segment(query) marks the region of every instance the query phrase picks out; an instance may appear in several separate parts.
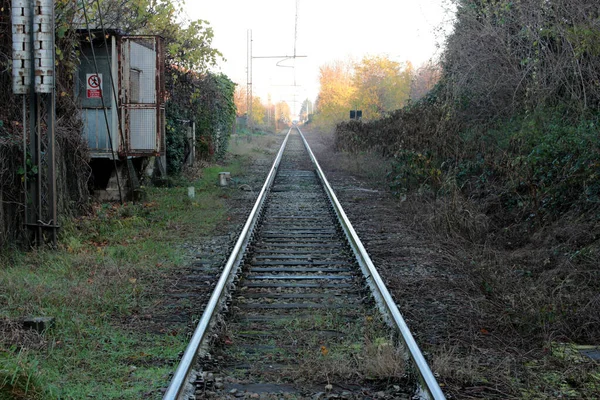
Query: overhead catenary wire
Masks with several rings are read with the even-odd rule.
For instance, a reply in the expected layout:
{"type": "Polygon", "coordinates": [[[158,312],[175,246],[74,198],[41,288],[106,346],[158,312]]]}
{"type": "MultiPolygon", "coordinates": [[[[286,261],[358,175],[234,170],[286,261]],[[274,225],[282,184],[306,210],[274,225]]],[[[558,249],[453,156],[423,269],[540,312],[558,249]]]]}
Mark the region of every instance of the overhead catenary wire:
{"type": "MultiPolygon", "coordinates": [[[[295,5],[295,16],[294,39],[293,51],[292,55],[270,56],[252,56],[252,47],[251,30],[248,30],[248,46],[247,89],[247,102],[249,109],[249,115],[251,115],[251,103],[252,77],[252,60],[257,59],[267,59],[271,58],[280,60],[276,62],[276,67],[289,68],[294,68],[293,79],[293,85],[288,85],[295,87],[302,85],[297,85],[296,74],[296,58],[306,58],[306,55],[297,55],[298,20],[299,0],[296,0],[295,5]],[[294,65],[284,65],[282,64],[289,60],[293,60],[294,65]]],[[[293,111],[295,114],[296,108],[296,99],[294,94],[293,105],[293,111]]]]}

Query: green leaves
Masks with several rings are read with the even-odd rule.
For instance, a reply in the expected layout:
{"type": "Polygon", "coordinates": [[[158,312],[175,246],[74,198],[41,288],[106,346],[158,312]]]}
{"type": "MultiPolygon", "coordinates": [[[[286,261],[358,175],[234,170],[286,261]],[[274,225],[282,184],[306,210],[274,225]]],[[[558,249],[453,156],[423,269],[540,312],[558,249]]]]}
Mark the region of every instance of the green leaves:
{"type": "MultiPolygon", "coordinates": [[[[207,20],[189,20],[184,12],[184,1],[180,0],[107,0],[99,0],[100,8],[98,8],[96,0],[88,0],[89,6],[87,10],[92,27],[100,27],[100,17],[105,27],[115,27],[129,34],[152,35],[161,35],[165,41],[168,62],[193,71],[204,72],[210,67],[216,65],[217,61],[222,58],[222,54],[211,46],[214,34],[207,20]]],[[[57,37],[61,38],[69,32],[63,26],[71,27],[73,9],[75,9],[71,3],[69,8],[66,0],[61,0],[62,5],[60,17],[57,21],[57,37]]]]}
{"type": "Polygon", "coordinates": [[[236,110],[233,98],[235,89],[235,85],[227,76],[220,74],[207,73],[202,75],[189,71],[172,68],[168,68],[167,75],[167,86],[171,93],[167,106],[167,152],[170,158],[169,162],[170,172],[178,173],[182,168],[187,145],[186,140],[187,128],[181,121],[194,121],[196,125],[196,154],[198,158],[210,160],[222,158],[226,152],[232,125],[235,119],[236,110]]]}
{"type": "Polygon", "coordinates": [[[33,178],[34,176],[38,174],[39,171],[38,166],[33,164],[30,154],[27,154],[26,167],[21,165],[17,169],[17,174],[20,176],[24,176],[26,173],[29,178],[33,178]]]}

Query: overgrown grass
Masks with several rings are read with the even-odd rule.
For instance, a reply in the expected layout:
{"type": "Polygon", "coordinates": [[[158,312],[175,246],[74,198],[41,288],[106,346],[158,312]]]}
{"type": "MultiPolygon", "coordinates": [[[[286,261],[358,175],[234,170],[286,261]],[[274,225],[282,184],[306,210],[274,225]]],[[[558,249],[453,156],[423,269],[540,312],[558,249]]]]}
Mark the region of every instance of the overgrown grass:
{"type": "Polygon", "coordinates": [[[335,312],[322,316],[317,315],[304,321],[298,321],[285,327],[294,340],[302,343],[297,360],[299,366],[291,374],[294,381],[309,381],[317,382],[327,380],[383,381],[398,382],[407,377],[407,370],[405,360],[405,349],[394,341],[393,336],[376,309],[371,314],[367,314],[351,323],[335,312]],[[339,332],[343,326],[343,336],[326,338],[320,337],[313,332],[322,331],[339,332]]]}
{"type": "Polygon", "coordinates": [[[230,144],[230,151],[237,156],[247,157],[248,156],[254,156],[258,154],[275,154],[279,147],[275,144],[281,142],[284,136],[282,132],[278,134],[267,134],[263,132],[252,134],[248,133],[233,135],[230,144]]]}
{"type": "Polygon", "coordinates": [[[463,309],[450,307],[455,326],[466,327],[441,346],[435,346],[434,367],[448,384],[457,388],[485,386],[505,390],[499,398],[599,398],[598,364],[588,358],[580,358],[575,367],[548,353],[552,343],[560,342],[575,345],[599,345],[600,321],[597,310],[600,306],[598,256],[600,252],[600,161],[600,116],[597,111],[575,115],[566,113],[559,107],[548,107],[471,125],[448,111],[433,92],[431,102],[423,101],[381,120],[366,124],[347,123],[338,125],[336,147],[353,152],[373,151],[389,158],[391,190],[400,195],[412,219],[408,222],[421,227],[441,248],[452,275],[461,278],[456,282],[444,282],[439,290],[459,291],[470,306],[463,309]],[[474,318],[478,323],[476,331],[472,329],[474,318]]]}
{"type": "Polygon", "coordinates": [[[0,320],[11,321],[12,334],[3,336],[0,341],[0,399],[11,398],[35,399],[72,398],[135,399],[160,396],[157,389],[166,385],[179,353],[185,346],[187,338],[184,329],[167,330],[163,333],[147,333],[135,323],[141,313],[147,313],[160,308],[160,294],[165,280],[174,275],[184,266],[187,255],[183,243],[193,243],[198,237],[208,235],[227,218],[223,200],[224,192],[217,185],[218,172],[226,169],[236,175],[242,174],[242,158],[237,157],[228,166],[212,166],[204,169],[200,178],[190,181],[180,179],[175,187],[147,188],[147,202],[132,204],[97,204],[91,214],[71,221],[63,221],[58,250],[38,249],[26,253],[14,250],[4,250],[0,257],[0,320]],[[37,344],[22,340],[24,331],[14,322],[26,316],[50,316],[55,318],[55,326],[41,334],[37,344]],[[195,186],[196,198],[190,199],[187,194],[187,186],[195,186]]]}
{"type": "MultiPolygon", "coordinates": [[[[401,345],[396,342],[392,333],[377,310],[371,310],[350,314],[336,309],[323,312],[315,312],[309,316],[292,317],[260,323],[251,322],[238,324],[231,334],[226,326],[221,334],[229,338],[230,343],[217,350],[227,360],[244,360],[245,364],[252,366],[249,373],[257,381],[276,379],[284,381],[311,385],[326,382],[398,382],[407,380],[408,372],[405,361],[405,351],[401,345]],[[247,351],[247,347],[257,343],[269,348],[247,351]],[[283,368],[272,369],[272,363],[280,364],[283,368]],[[254,335],[257,339],[248,339],[254,335]]],[[[248,371],[241,370],[244,377],[248,371]]]]}

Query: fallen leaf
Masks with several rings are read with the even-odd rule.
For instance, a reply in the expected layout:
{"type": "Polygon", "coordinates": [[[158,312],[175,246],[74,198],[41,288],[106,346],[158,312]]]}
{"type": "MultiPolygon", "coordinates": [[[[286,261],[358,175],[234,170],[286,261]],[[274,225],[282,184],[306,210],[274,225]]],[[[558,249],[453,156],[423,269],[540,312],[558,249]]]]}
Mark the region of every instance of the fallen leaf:
{"type": "Polygon", "coordinates": [[[329,352],[328,348],[325,346],[321,346],[320,350],[323,356],[326,356],[329,352]]]}

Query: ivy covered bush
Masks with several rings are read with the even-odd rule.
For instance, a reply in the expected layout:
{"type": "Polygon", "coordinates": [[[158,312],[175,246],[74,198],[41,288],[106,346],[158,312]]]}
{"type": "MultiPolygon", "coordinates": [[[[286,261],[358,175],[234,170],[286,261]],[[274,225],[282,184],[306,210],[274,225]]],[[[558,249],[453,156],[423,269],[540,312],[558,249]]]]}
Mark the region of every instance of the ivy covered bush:
{"type": "Polygon", "coordinates": [[[235,84],[226,76],[222,74],[206,73],[198,73],[171,66],[167,68],[167,90],[170,94],[166,104],[166,123],[168,170],[170,174],[181,172],[189,149],[187,137],[187,130],[190,123],[195,122],[196,126],[196,158],[211,161],[217,160],[223,157],[226,151],[233,124],[235,122],[236,110],[234,103],[235,84]]]}

